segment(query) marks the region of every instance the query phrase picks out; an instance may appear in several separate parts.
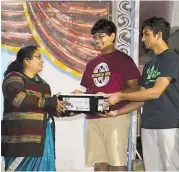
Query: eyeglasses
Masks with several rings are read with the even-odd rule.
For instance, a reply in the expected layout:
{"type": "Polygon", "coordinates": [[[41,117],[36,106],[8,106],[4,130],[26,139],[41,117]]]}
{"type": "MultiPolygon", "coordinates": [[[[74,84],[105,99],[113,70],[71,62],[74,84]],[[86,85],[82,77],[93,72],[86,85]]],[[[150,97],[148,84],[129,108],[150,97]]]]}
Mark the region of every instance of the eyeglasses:
{"type": "Polygon", "coordinates": [[[36,55],[33,56],[31,56],[36,58],[40,60],[43,58],[39,55],[40,56],[34,56],[36,55]]]}
{"type": "Polygon", "coordinates": [[[104,33],[103,34],[95,35],[94,34],[93,39],[95,41],[100,40],[104,39],[102,38],[108,35],[104,33]]]}

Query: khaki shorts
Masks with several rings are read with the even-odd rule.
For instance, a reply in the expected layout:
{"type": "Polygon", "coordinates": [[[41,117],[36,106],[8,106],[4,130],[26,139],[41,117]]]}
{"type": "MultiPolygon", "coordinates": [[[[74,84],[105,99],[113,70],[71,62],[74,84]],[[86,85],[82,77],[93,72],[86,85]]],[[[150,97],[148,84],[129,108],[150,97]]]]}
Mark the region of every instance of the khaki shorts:
{"type": "Polygon", "coordinates": [[[127,164],[127,156],[128,142],[129,132],[130,118],[128,114],[124,115],[112,118],[89,119],[87,120],[86,133],[86,147],[85,158],[86,166],[94,166],[96,162],[97,163],[100,163],[105,162],[112,166],[126,166],[127,164]]]}

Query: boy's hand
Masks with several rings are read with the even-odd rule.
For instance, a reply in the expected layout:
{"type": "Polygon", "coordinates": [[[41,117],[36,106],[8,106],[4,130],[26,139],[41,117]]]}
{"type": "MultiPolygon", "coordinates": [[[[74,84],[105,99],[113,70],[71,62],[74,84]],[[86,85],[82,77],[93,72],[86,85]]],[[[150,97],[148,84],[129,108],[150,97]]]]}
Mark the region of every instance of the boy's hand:
{"type": "Polygon", "coordinates": [[[75,90],[71,93],[76,94],[84,94],[86,93],[79,90],[75,90]]]}
{"type": "Polygon", "coordinates": [[[102,114],[99,114],[100,116],[106,118],[110,117],[114,117],[118,116],[118,110],[113,110],[115,111],[106,112],[102,114]]]}

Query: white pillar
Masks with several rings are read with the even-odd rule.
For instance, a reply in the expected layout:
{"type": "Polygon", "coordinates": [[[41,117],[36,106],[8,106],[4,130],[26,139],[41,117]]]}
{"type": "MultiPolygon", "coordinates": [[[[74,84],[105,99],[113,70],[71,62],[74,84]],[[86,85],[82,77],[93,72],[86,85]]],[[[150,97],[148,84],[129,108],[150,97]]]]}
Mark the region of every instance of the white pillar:
{"type": "MultiPolygon", "coordinates": [[[[114,1],[114,8],[112,8],[116,11],[113,13],[113,19],[117,27],[116,43],[115,44],[116,48],[125,53],[131,56],[138,67],[139,61],[139,12],[139,1],[124,0],[114,1]]],[[[132,138],[128,139],[131,141],[130,139],[132,139],[133,150],[132,151],[132,159],[135,159],[136,149],[137,125],[138,123],[137,120],[137,113],[138,112],[134,111],[131,119],[132,123],[131,125],[132,129],[132,138]]]]}

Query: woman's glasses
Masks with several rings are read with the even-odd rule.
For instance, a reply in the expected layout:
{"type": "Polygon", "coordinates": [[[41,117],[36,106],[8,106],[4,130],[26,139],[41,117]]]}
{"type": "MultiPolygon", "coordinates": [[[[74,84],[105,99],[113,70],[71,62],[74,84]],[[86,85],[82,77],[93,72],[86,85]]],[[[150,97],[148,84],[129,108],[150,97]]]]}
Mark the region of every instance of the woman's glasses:
{"type": "Polygon", "coordinates": [[[42,59],[41,55],[34,55],[31,57],[34,57],[40,60],[42,59]]]}

